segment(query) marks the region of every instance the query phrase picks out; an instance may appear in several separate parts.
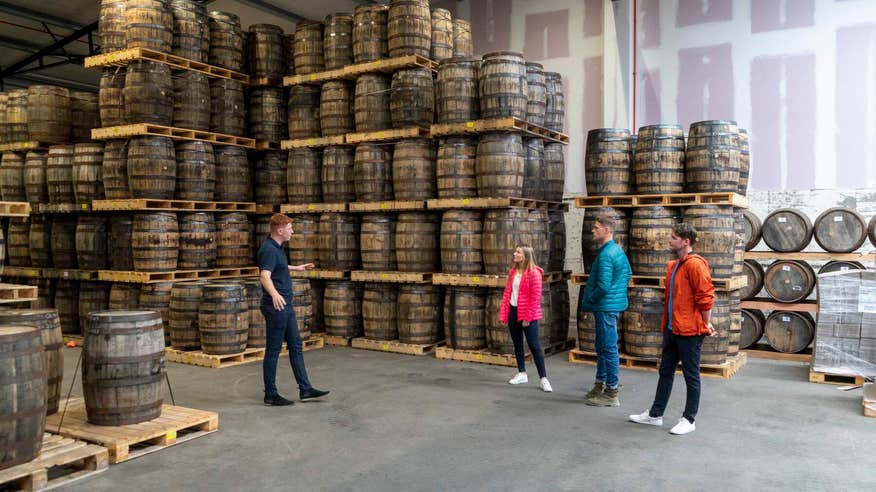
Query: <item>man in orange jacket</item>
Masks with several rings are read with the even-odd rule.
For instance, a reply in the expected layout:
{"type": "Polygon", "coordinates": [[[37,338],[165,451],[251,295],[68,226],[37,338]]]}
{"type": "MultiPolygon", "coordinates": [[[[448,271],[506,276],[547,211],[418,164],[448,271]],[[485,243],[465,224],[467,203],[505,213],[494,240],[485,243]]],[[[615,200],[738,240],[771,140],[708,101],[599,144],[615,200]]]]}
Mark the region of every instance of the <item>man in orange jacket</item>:
{"type": "Polygon", "coordinates": [[[663,333],[662,356],[659,371],[659,379],[655,399],[650,410],[637,415],[630,415],[629,419],[636,423],[659,426],[663,424],[663,415],[671,393],[676,368],[680,359],[687,390],[687,396],[683,416],[671,430],[670,434],[683,435],[694,431],[700,395],[700,356],[704,337],[714,335],[715,331],[710,320],[714,299],[714,289],[707,260],[692,251],[696,238],[696,230],[689,224],[680,223],[673,226],[669,246],[679,258],[670,262],[667,267],[664,311],[661,329],[663,333]]]}

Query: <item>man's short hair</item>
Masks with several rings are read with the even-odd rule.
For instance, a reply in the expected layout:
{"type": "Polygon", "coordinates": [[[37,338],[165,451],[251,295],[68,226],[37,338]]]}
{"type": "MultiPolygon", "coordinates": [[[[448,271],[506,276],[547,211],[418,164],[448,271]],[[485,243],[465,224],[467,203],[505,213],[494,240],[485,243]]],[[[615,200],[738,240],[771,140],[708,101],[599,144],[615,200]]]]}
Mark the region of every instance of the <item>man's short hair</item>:
{"type": "Polygon", "coordinates": [[[277,213],[273,214],[269,221],[269,225],[271,234],[275,233],[279,229],[284,227],[294,221],[291,218],[284,214],[277,213]]]}
{"type": "Polygon", "coordinates": [[[695,228],[691,225],[687,223],[678,223],[672,226],[672,232],[678,237],[682,239],[689,239],[691,245],[695,244],[697,239],[697,232],[695,228]]]}
{"type": "Polygon", "coordinates": [[[618,222],[612,217],[608,215],[600,215],[596,217],[595,222],[597,222],[603,226],[608,228],[609,230],[613,232],[618,222]]]}

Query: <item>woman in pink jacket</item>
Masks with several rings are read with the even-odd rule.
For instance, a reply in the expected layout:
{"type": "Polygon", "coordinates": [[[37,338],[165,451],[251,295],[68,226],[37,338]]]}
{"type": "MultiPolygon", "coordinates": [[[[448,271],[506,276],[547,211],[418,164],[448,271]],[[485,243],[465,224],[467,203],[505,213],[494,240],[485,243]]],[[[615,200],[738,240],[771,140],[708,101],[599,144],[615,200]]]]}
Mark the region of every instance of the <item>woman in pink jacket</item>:
{"type": "Polygon", "coordinates": [[[524,334],[527,341],[540,377],[540,388],[546,392],[551,392],[552,388],[546,376],[543,351],[539,341],[538,330],[538,320],[542,319],[541,299],[543,270],[536,264],[532,246],[517,246],[513,254],[513,264],[508,276],[499,313],[500,323],[508,325],[514,345],[518,373],[508,382],[513,385],[528,383],[528,378],[525,368],[525,356],[523,342],[524,334]]]}

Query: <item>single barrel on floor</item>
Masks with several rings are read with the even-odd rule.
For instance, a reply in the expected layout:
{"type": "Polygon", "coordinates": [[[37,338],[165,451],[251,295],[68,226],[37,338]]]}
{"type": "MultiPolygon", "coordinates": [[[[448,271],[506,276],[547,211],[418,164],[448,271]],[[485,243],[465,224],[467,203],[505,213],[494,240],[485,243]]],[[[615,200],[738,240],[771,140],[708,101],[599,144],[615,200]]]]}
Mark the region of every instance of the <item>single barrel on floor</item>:
{"type": "Polygon", "coordinates": [[[33,460],[39,455],[42,445],[46,411],[46,374],[44,350],[40,332],[32,326],[2,326],[0,330],[0,403],[0,458],[0,470],[33,460]]]}
{"type": "Polygon", "coordinates": [[[241,353],[246,349],[249,326],[248,303],[243,285],[234,283],[204,284],[198,316],[199,335],[203,352],[212,355],[223,355],[241,353]]]}

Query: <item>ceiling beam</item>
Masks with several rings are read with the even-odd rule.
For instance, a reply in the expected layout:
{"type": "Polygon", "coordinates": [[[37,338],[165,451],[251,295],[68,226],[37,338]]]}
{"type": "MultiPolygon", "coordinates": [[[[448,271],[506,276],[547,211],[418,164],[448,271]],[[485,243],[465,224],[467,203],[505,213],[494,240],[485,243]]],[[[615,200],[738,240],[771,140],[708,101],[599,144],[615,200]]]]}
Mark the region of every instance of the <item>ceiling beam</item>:
{"type": "Polygon", "coordinates": [[[83,36],[88,36],[97,29],[98,25],[97,21],[70,34],[46,47],[41,49],[35,53],[33,53],[5,68],[0,73],[0,79],[7,77],[35,62],[42,64],[42,58],[52,54],[57,50],[78,39],[83,36]]]}
{"type": "Polygon", "coordinates": [[[74,81],[67,79],[41,74],[32,73],[25,75],[17,75],[11,76],[2,80],[3,85],[7,84],[19,87],[25,87],[36,84],[49,84],[76,90],[94,92],[98,92],[99,86],[95,84],[74,81]]]}
{"type": "Polygon", "coordinates": [[[250,6],[267,13],[295,22],[306,20],[306,18],[298,14],[277,6],[264,0],[233,0],[238,3],[250,6]]]}
{"type": "Polygon", "coordinates": [[[23,18],[38,22],[44,22],[47,24],[71,30],[78,30],[85,26],[62,18],[57,17],[27,8],[1,1],[0,2],[0,12],[8,14],[16,17],[23,18]]]}

